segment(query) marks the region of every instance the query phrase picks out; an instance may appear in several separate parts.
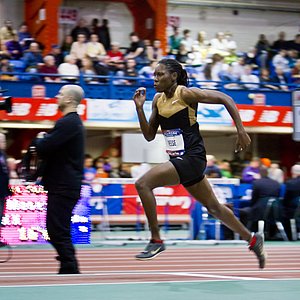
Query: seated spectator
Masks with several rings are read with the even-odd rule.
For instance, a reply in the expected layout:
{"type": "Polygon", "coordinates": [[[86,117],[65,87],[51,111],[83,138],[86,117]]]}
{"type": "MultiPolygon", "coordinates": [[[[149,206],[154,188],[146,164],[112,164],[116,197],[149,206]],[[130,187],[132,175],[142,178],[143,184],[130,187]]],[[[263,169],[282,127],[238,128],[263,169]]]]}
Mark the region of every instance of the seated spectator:
{"type": "Polygon", "coordinates": [[[181,43],[179,47],[178,51],[175,57],[175,59],[179,62],[183,64],[188,64],[190,61],[189,57],[189,53],[187,49],[186,50],[186,45],[183,43],[181,43]]]}
{"type": "Polygon", "coordinates": [[[10,61],[7,58],[3,57],[1,58],[0,59],[0,79],[3,80],[13,81],[17,80],[17,77],[11,74],[1,74],[4,73],[13,73],[14,71],[13,67],[10,65],[10,61]]]}
{"type": "Polygon", "coordinates": [[[268,177],[272,179],[277,181],[277,182],[281,184],[284,183],[284,172],[281,168],[280,170],[279,164],[275,163],[271,163],[270,168],[268,170],[268,177]]]}
{"type": "Polygon", "coordinates": [[[14,28],[13,30],[13,25],[11,20],[5,20],[4,22],[4,26],[0,28],[0,41],[5,43],[6,42],[13,39],[16,34],[17,36],[17,32],[14,28]]]}
{"type": "Polygon", "coordinates": [[[6,44],[7,49],[11,55],[11,59],[15,60],[19,60],[22,56],[23,54],[23,50],[19,42],[18,43],[18,39],[17,35],[14,35],[12,40],[7,41],[6,44]]]}
{"type": "Polygon", "coordinates": [[[51,45],[51,50],[48,54],[53,56],[55,60],[55,64],[57,67],[62,63],[64,62],[64,56],[61,49],[59,45],[55,44],[51,45]]]}
{"type": "Polygon", "coordinates": [[[245,53],[244,54],[245,65],[252,65],[253,68],[259,68],[259,63],[257,61],[257,49],[254,47],[250,47],[248,51],[245,53]]]}
{"type": "Polygon", "coordinates": [[[120,178],[131,178],[130,167],[128,164],[121,163],[119,167],[118,174],[120,178]]]}
{"type": "Polygon", "coordinates": [[[176,55],[178,52],[181,40],[182,40],[182,37],[180,36],[180,32],[178,27],[173,26],[173,34],[168,38],[169,54],[171,54],[176,55]]]}
{"type": "Polygon", "coordinates": [[[153,42],[153,46],[147,49],[147,57],[149,61],[155,61],[153,60],[160,61],[163,57],[163,51],[161,47],[161,41],[157,39],[156,38],[153,42]]]}
{"type": "Polygon", "coordinates": [[[218,32],[216,35],[216,37],[210,41],[211,48],[210,49],[211,54],[218,54],[224,57],[228,55],[229,54],[227,45],[227,41],[225,37],[223,32],[218,32]]]}
{"type": "Polygon", "coordinates": [[[64,81],[72,83],[74,83],[78,81],[78,77],[80,73],[80,71],[76,63],[76,58],[71,55],[67,55],[64,60],[65,62],[59,65],[58,70],[58,72],[61,76],[62,74],[61,80],[64,81]]]}
{"type": "Polygon", "coordinates": [[[232,178],[233,177],[231,167],[229,162],[225,160],[223,160],[219,165],[219,166],[221,173],[222,177],[228,178],[232,178]]]}
{"type": "Polygon", "coordinates": [[[135,32],[133,32],[130,34],[130,38],[131,42],[129,49],[127,51],[125,58],[126,60],[133,59],[135,60],[137,64],[144,63],[148,60],[147,59],[145,55],[145,47],[144,43],[135,32]]]}
{"type": "Polygon", "coordinates": [[[300,33],[296,34],[294,40],[288,42],[288,49],[296,50],[298,53],[299,55],[300,51],[300,34],[298,34],[300,33]]]}
{"type": "MultiPolygon", "coordinates": [[[[44,62],[44,65],[40,66],[38,72],[42,74],[54,74],[58,75],[58,70],[56,65],[55,64],[55,59],[52,55],[48,55],[43,58],[44,62]]],[[[58,76],[42,76],[43,80],[47,82],[60,82],[61,80],[62,79],[58,76]]]]}
{"type": "Polygon", "coordinates": [[[23,23],[19,28],[17,35],[18,35],[18,40],[22,48],[22,50],[26,50],[28,49],[30,44],[34,39],[33,39],[31,34],[28,30],[28,28],[27,24],[23,23]]]}
{"type": "Polygon", "coordinates": [[[86,153],[84,160],[84,182],[87,183],[91,183],[95,178],[97,172],[95,167],[93,165],[93,159],[91,155],[87,154],[86,153]]]}
{"type": "MultiPolygon", "coordinates": [[[[138,72],[136,68],[136,63],[135,59],[131,58],[133,59],[128,59],[126,62],[125,67],[123,71],[119,71],[116,73],[116,77],[138,77],[138,72]]],[[[124,79],[120,79],[115,82],[117,84],[119,84],[132,85],[136,83],[136,80],[124,79]]]]}
{"type": "Polygon", "coordinates": [[[83,58],[81,62],[82,65],[80,69],[81,74],[84,75],[84,81],[87,83],[96,83],[98,82],[98,78],[92,76],[95,75],[97,75],[96,71],[94,67],[93,61],[89,58],[85,57],[86,58],[83,58]],[[92,75],[91,77],[86,76],[88,75],[92,75]]]}
{"type": "Polygon", "coordinates": [[[296,63],[294,67],[291,72],[291,76],[292,80],[293,83],[300,84],[300,60],[299,58],[296,62],[296,63]]]}
{"type": "Polygon", "coordinates": [[[192,50],[192,46],[194,42],[194,41],[191,37],[191,30],[187,29],[183,30],[183,36],[180,42],[180,44],[184,44],[185,46],[186,51],[191,52],[192,50]]]}
{"type": "MultiPolygon", "coordinates": [[[[248,221],[257,221],[264,216],[265,203],[266,202],[262,200],[269,197],[279,197],[280,191],[280,184],[276,181],[268,177],[268,170],[262,166],[259,171],[260,178],[254,181],[253,180],[252,191],[251,202],[250,206],[243,208],[239,209],[240,215],[240,219],[243,224],[247,225],[248,221]]],[[[254,228],[248,228],[251,230],[257,230],[256,223],[254,228]]]]}
{"type": "Polygon", "coordinates": [[[76,41],[72,43],[70,54],[74,57],[75,57],[77,65],[80,67],[81,67],[81,59],[87,56],[87,45],[86,38],[85,34],[79,34],[76,41]]]}
{"type": "Polygon", "coordinates": [[[276,67],[275,70],[275,74],[272,78],[272,81],[277,84],[280,84],[279,87],[280,90],[284,91],[288,91],[289,89],[288,85],[289,81],[288,77],[287,76],[284,72],[284,70],[280,67],[276,67]]]}
{"type": "Polygon", "coordinates": [[[116,169],[119,168],[120,164],[121,164],[121,160],[120,151],[117,147],[113,146],[112,146],[109,151],[109,157],[110,155],[109,162],[112,168],[116,169]]]}
{"type": "Polygon", "coordinates": [[[260,85],[259,84],[259,78],[257,75],[253,74],[252,73],[253,69],[251,65],[246,65],[244,71],[245,69],[245,74],[241,76],[241,78],[240,79],[243,84],[242,85],[245,89],[254,90],[254,89],[258,89],[260,85]]]}
{"type": "Polygon", "coordinates": [[[76,41],[79,34],[81,34],[85,35],[87,41],[90,37],[90,31],[88,27],[87,28],[87,23],[85,19],[84,18],[80,18],[78,21],[77,25],[72,29],[70,35],[72,36],[72,40],[75,41],[76,41]]]}
{"type": "Polygon", "coordinates": [[[108,24],[109,24],[109,20],[107,19],[102,19],[102,24],[98,27],[98,31],[97,32],[99,38],[99,42],[102,43],[106,51],[110,50],[111,43],[110,32],[108,24]]]}
{"type": "Polygon", "coordinates": [[[93,60],[91,61],[97,62],[106,55],[106,51],[103,45],[99,42],[99,38],[97,34],[91,34],[90,40],[87,44],[87,49],[86,56],[93,60]]]}
{"type": "Polygon", "coordinates": [[[38,43],[34,42],[33,41],[30,45],[28,50],[24,51],[24,54],[22,59],[25,65],[26,71],[27,72],[29,72],[36,73],[39,67],[43,62],[43,57],[38,43]]]}
{"type": "Polygon", "coordinates": [[[105,166],[104,159],[102,157],[98,157],[95,162],[94,165],[96,169],[95,180],[97,180],[99,178],[108,178],[110,170],[108,171],[107,167],[106,169],[105,166]]]}
{"type": "Polygon", "coordinates": [[[120,50],[120,43],[118,42],[112,42],[111,45],[111,50],[108,51],[107,54],[113,63],[114,62],[118,62],[123,63],[124,61],[124,55],[120,50]]]}
{"type": "Polygon", "coordinates": [[[230,65],[231,65],[239,60],[239,58],[236,52],[236,48],[228,48],[228,54],[225,58],[224,56],[224,63],[230,65]]]}
{"type": "MultiPolygon", "coordinates": [[[[108,76],[114,71],[113,67],[111,67],[110,63],[110,59],[108,56],[104,56],[98,63],[94,64],[94,67],[97,75],[104,76],[108,76]]],[[[108,80],[107,78],[99,78],[99,82],[105,83],[109,81],[108,80]]]]}
{"type": "Polygon", "coordinates": [[[74,41],[71,35],[67,35],[65,36],[60,48],[61,48],[61,51],[64,57],[69,54],[70,54],[71,48],[72,45],[74,41]]]}
{"type": "Polygon", "coordinates": [[[204,69],[204,73],[206,80],[221,81],[220,74],[222,72],[224,72],[228,70],[229,66],[225,64],[224,63],[223,57],[216,53],[212,57],[212,61],[206,65],[205,65],[204,69]]]}
{"type": "Polygon", "coordinates": [[[7,48],[5,40],[4,42],[0,41],[0,59],[2,58],[11,59],[11,55],[7,48]]]}
{"type": "Polygon", "coordinates": [[[99,24],[99,19],[97,18],[93,18],[91,21],[91,23],[89,29],[90,30],[90,34],[98,34],[99,24]]]}
{"type": "Polygon", "coordinates": [[[287,55],[286,57],[288,61],[288,65],[290,69],[291,72],[292,67],[293,69],[295,65],[298,58],[298,52],[295,50],[291,49],[287,51],[287,55]]]}
{"type": "Polygon", "coordinates": [[[271,90],[278,90],[279,88],[279,86],[273,85],[271,84],[274,83],[272,78],[270,77],[270,73],[268,69],[266,68],[261,68],[260,73],[260,75],[259,80],[261,84],[260,83],[260,88],[271,90]]]}
{"type": "Polygon", "coordinates": [[[286,33],[284,31],[280,31],[278,35],[278,39],[275,41],[274,42],[271,48],[272,48],[273,51],[277,53],[281,50],[283,49],[286,50],[288,49],[288,41],[287,43],[285,36],[286,38],[286,33]]]}
{"type": "Polygon", "coordinates": [[[151,41],[148,39],[144,39],[143,41],[145,48],[145,63],[148,63],[149,59],[149,53],[152,53],[153,52],[153,48],[151,44],[151,41]]]}
{"type": "Polygon", "coordinates": [[[138,74],[140,77],[152,79],[154,78],[154,72],[158,62],[155,60],[153,60],[150,64],[149,66],[145,66],[141,68],[138,72],[138,74]]]}
{"type": "Polygon", "coordinates": [[[189,64],[193,66],[198,66],[203,64],[204,63],[203,59],[202,54],[200,51],[199,41],[194,41],[193,45],[192,46],[192,50],[189,54],[188,52],[189,64]]]}
{"type": "Polygon", "coordinates": [[[210,46],[210,42],[207,38],[207,33],[205,31],[201,31],[199,32],[198,33],[197,40],[199,44],[199,51],[201,54],[203,62],[207,57],[209,55],[207,54],[211,52],[210,50],[211,44],[210,46]]]}
{"type": "Polygon", "coordinates": [[[249,165],[244,168],[242,172],[242,177],[241,179],[243,183],[252,183],[254,180],[259,179],[261,178],[260,171],[261,162],[259,158],[255,157],[250,161],[249,165]]]}
{"type": "Polygon", "coordinates": [[[270,44],[265,35],[266,34],[261,34],[260,33],[259,38],[255,46],[256,52],[256,56],[255,56],[257,64],[262,68],[266,68],[268,64],[268,53],[270,49],[270,44]]]}
{"type": "Polygon", "coordinates": [[[120,50],[120,44],[117,42],[112,42],[111,45],[111,51],[110,49],[107,53],[107,55],[109,59],[108,63],[113,71],[115,72],[119,70],[124,68],[124,56],[122,52],[120,50]]]}
{"type": "Polygon", "coordinates": [[[278,54],[275,55],[272,60],[272,64],[274,67],[275,68],[279,67],[283,69],[284,72],[288,72],[290,71],[289,62],[287,58],[287,50],[281,49],[278,54]]]}
{"type": "Polygon", "coordinates": [[[222,176],[221,170],[220,169],[217,165],[215,156],[211,155],[207,155],[206,157],[207,161],[207,166],[204,173],[205,173],[206,176],[210,178],[221,178],[222,176]]]}
{"type": "Polygon", "coordinates": [[[242,75],[245,75],[245,67],[246,63],[245,61],[245,57],[239,57],[237,61],[232,63],[231,66],[231,74],[236,81],[239,81],[242,75]]]}
{"type": "Polygon", "coordinates": [[[227,31],[226,33],[225,31],[224,38],[225,38],[227,51],[231,52],[232,50],[236,51],[238,47],[236,41],[233,40],[233,34],[231,32],[227,31]]]}

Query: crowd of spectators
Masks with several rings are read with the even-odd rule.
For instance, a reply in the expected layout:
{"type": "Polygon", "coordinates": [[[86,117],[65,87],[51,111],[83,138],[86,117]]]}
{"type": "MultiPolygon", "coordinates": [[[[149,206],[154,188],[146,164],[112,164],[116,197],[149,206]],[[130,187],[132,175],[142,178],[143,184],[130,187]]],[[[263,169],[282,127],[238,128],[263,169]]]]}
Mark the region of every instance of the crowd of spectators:
{"type": "Polygon", "coordinates": [[[230,32],[218,32],[214,38],[209,39],[205,31],[200,31],[196,37],[192,37],[189,29],[180,30],[174,26],[173,32],[168,38],[167,50],[163,51],[160,40],[142,40],[135,31],[129,34],[130,46],[126,47],[115,41],[111,41],[108,19],[103,19],[101,26],[97,18],[93,19],[90,25],[82,18],[63,40],[60,45],[53,45],[50,53],[45,53],[43,44],[35,39],[30,33],[26,24],[21,24],[18,30],[14,29],[12,22],[7,20],[0,29],[0,39],[1,43],[0,56],[0,75],[2,80],[40,80],[48,82],[77,82],[79,75],[84,75],[84,80],[88,83],[102,83],[108,81],[103,76],[112,75],[116,77],[114,84],[132,85],[137,83],[136,79],[131,81],[130,77],[138,77],[153,79],[153,74],[156,63],[164,57],[175,58],[185,66],[191,80],[201,87],[215,89],[221,81],[226,83],[226,88],[247,89],[281,90],[285,91],[293,88],[300,83],[300,34],[295,35],[294,40],[286,40],[284,32],[280,32],[277,40],[272,43],[268,41],[264,34],[260,34],[257,41],[252,48],[245,52],[240,51],[238,45],[230,32]],[[8,73],[21,71],[40,74],[44,75],[23,77],[8,73]],[[54,57],[54,61],[49,56],[54,57]]]}

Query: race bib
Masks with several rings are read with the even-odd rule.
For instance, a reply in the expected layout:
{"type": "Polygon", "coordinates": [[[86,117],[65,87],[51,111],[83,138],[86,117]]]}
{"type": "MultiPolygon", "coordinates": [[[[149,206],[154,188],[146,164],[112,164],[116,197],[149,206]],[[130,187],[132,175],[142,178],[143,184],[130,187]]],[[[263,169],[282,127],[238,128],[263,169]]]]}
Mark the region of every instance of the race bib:
{"type": "Polygon", "coordinates": [[[173,129],[171,130],[163,130],[162,132],[165,138],[166,146],[166,152],[171,156],[179,156],[183,155],[185,151],[184,148],[184,141],[181,129],[173,129]]]}

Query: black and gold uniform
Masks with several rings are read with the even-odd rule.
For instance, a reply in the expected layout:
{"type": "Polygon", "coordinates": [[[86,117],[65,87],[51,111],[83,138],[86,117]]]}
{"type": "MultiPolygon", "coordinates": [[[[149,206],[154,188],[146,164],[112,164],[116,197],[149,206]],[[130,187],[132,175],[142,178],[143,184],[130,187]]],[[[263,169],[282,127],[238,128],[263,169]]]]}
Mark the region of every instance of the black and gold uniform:
{"type": "Polygon", "coordinates": [[[157,100],[157,104],[159,123],[165,138],[166,142],[167,153],[169,154],[171,163],[175,166],[180,178],[180,183],[186,186],[190,186],[202,180],[204,176],[204,172],[206,167],[206,153],[203,141],[199,131],[199,126],[197,122],[197,104],[193,105],[186,104],[180,96],[183,86],[178,85],[172,98],[167,98],[164,92],[162,93],[157,100]]]}

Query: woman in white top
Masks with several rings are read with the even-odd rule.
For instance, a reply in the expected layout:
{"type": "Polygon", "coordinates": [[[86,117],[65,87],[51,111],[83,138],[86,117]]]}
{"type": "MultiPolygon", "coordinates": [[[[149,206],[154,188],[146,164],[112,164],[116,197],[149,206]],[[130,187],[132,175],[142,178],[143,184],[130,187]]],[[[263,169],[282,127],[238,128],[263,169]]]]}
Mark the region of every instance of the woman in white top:
{"type": "Polygon", "coordinates": [[[58,69],[58,73],[66,76],[62,76],[62,80],[64,81],[71,82],[76,82],[80,73],[80,71],[77,65],[76,64],[76,58],[72,55],[66,55],[64,60],[65,62],[59,65],[58,69]]]}

